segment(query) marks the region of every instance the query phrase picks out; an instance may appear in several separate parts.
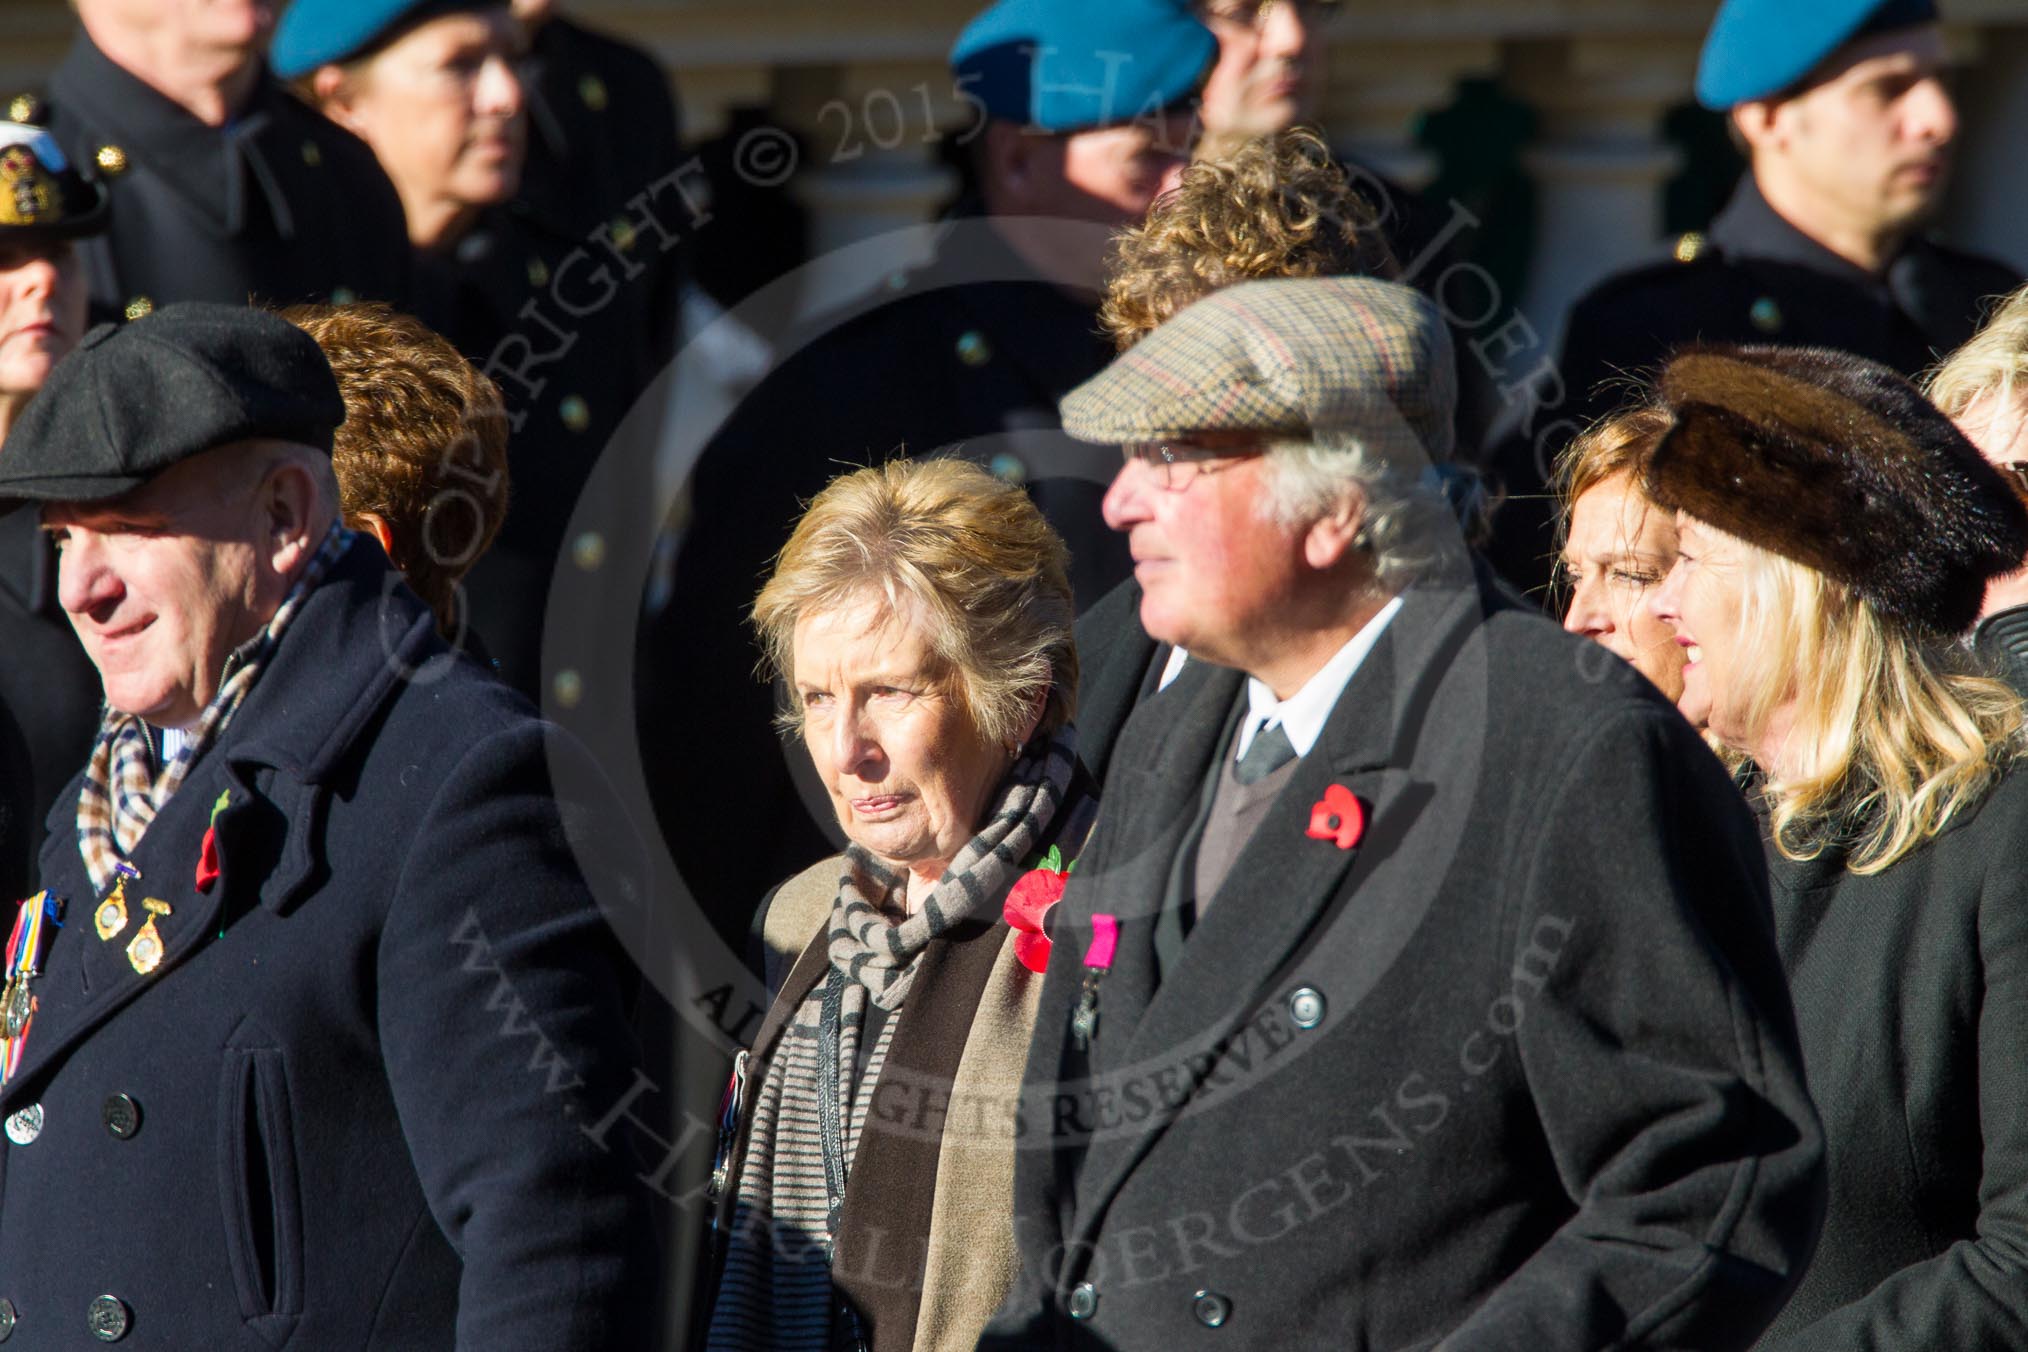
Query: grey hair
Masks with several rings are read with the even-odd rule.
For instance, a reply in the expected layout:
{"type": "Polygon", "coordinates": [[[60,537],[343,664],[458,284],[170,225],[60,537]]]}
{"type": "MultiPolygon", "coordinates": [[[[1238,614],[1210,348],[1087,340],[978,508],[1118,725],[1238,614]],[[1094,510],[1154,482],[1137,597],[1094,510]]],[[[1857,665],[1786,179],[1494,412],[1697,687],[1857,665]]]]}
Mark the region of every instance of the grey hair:
{"type": "Polygon", "coordinates": [[[1443,570],[1462,556],[1462,537],[1435,467],[1427,462],[1409,466],[1374,451],[1357,434],[1325,431],[1306,439],[1278,440],[1270,445],[1267,512],[1284,526],[1306,525],[1339,505],[1348,493],[1356,492],[1365,503],[1357,544],[1369,554],[1380,588],[1394,594],[1443,570]]]}

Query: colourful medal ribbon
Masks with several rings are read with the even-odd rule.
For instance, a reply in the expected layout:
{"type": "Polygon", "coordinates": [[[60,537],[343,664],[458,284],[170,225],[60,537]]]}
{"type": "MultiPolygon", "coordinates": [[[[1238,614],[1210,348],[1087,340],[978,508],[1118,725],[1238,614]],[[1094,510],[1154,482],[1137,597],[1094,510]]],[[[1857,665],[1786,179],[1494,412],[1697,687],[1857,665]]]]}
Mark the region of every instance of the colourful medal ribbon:
{"type": "Polygon", "coordinates": [[[19,1064],[36,1007],[28,983],[40,973],[40,963],[46,949],[51,926],[60,927],[58,904],[45,890],[19,904],[17,915],[6,949],[6,977],[4,991],[0,991],[0,1087],[10,1081],[19,1064]]]}

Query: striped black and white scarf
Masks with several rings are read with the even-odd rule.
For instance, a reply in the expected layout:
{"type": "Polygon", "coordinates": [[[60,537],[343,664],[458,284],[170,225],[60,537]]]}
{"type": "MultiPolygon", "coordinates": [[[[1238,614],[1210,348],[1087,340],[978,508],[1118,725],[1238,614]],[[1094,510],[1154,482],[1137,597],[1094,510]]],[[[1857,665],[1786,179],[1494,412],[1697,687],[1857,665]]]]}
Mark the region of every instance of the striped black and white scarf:
{"type": "Polygon", "coordinates": [[[227,656],[219,688],[166,764],[157,770],[148,730],[142,718],[107,708],[90,760],[77,808],[76,825],[80,851],[96,893],[103,897],[114,884],[116,866],[130,855],[155,817],[176,791],[199,756],[223,730],[254,684],[295,613],[355,536],[335,523],[267,626],[227,656]]]}
{"type": "MultiPolygon", "coordinates": [[[[1040,842],[1065,798],[1075,764],[1075,730],[1067,727],[1046,742],[1031,745],[1008,773],[989,821],[956,857],[918,910],[904,917],[907,872],[882,864],[856,844],[847,850],[827,934],[831,964],[847,977],[838,1033],[839,1101],[844,1130],[844,1160],[852,1161],[898,1019],[929,941],[968,921],[997,919],[1011,886],[1033,865],[1040,842]],[[859,1070],[860,1036],[869,1002],[888,1012],[861,1074],[859,1070]]],[[[826,982],[818,981],[784,1030],[759,1091],[735,1202],[727,1254],[706,1344],[707,1352],[826,1352],[832,1320],[828,1194],[818,1106],[819,1046],[826,982]]]]}

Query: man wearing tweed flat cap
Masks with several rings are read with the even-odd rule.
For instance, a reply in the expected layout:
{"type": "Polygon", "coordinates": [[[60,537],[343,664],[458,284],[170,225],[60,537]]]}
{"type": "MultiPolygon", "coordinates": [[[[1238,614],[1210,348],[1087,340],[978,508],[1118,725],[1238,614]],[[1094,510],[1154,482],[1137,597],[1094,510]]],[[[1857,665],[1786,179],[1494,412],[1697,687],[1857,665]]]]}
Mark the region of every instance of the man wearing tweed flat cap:
{"type": "Polygon", "coordinates": [[[514,693],[450,649],[374,543],[341,528],[329,450],[345,405],[316,341],[275,314],[193,302],[92,331],[54,370],[0,455],[0,506],[37,511],[60,552],[58,596],[102,680],[106,713],[87,762],[51,811],[37,894],[10,909],[0,1026],[0,1336],[40,1347],[126,1337],[150,1346],[217,1349],[258,1341],[302,1347],[613,1349],[647,1345],[658,1276],[647,1198],[622,1150],[581,1130],[625,1092],[638,1064],[626,1008],[629,968],[601,918],[564,828],[612,809],[571,802],[550,784],[554,757],[571,753],[514,693]]]}
{"type": "Polygon", "coordinates": [[[1108,805],[1062,901],[1027,1074],[1016,1197],[1023,1275],[982,1345],[1166,1349],[1216,1328],[1222,1347],[1744,1348],[1776,1312],[1807,1258],[1820,1211],[1821,1138],[1800,1070],[1754,825],[1715,758],[1645,680],[1500,597],[1468,559],[1427,467],[1448,450],[1453,366],[1444,324],[1420,295],[1387,281],[1347,278],[1240,284],[1188,307],[1063,401],[1067,431],[1126,447],[1105,513],[1130,539],[1148,631],[1200,658],[1130,717],[1113,756],[1108,805]]]}

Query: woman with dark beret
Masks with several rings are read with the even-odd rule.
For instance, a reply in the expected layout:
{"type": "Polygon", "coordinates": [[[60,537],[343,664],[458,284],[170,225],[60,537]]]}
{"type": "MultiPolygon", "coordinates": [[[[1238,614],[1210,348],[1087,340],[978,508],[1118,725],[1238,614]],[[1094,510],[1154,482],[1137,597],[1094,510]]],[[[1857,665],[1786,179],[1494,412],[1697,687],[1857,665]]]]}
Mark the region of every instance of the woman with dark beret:
{"type": "Polygon", "coordinates": [[[1822,1117],[1828,1156],[1828,1210],[1816,1253],[1791,1300],[1759,1346],[1792,1351],[2019,1348],[2028,1337],[2028,877],[2028,791],[2020,699],[1979,670],[1960,640],[1977,616],[1987,580],[2017,567],[2028,548],[2028,512],[1953,424],[1897,374],[1848,354],[1809,349],[1707,348],[1678,353],[1663,370],[1658,390],[1674,419],[1649,459],[1647,490],[1678,517],[1678,560],[1647,603],[1686,652],[1680,706],[1736,766],[1765,823],[1778,945],[1789,977],[1809,1085],[1822,1117]]]}

